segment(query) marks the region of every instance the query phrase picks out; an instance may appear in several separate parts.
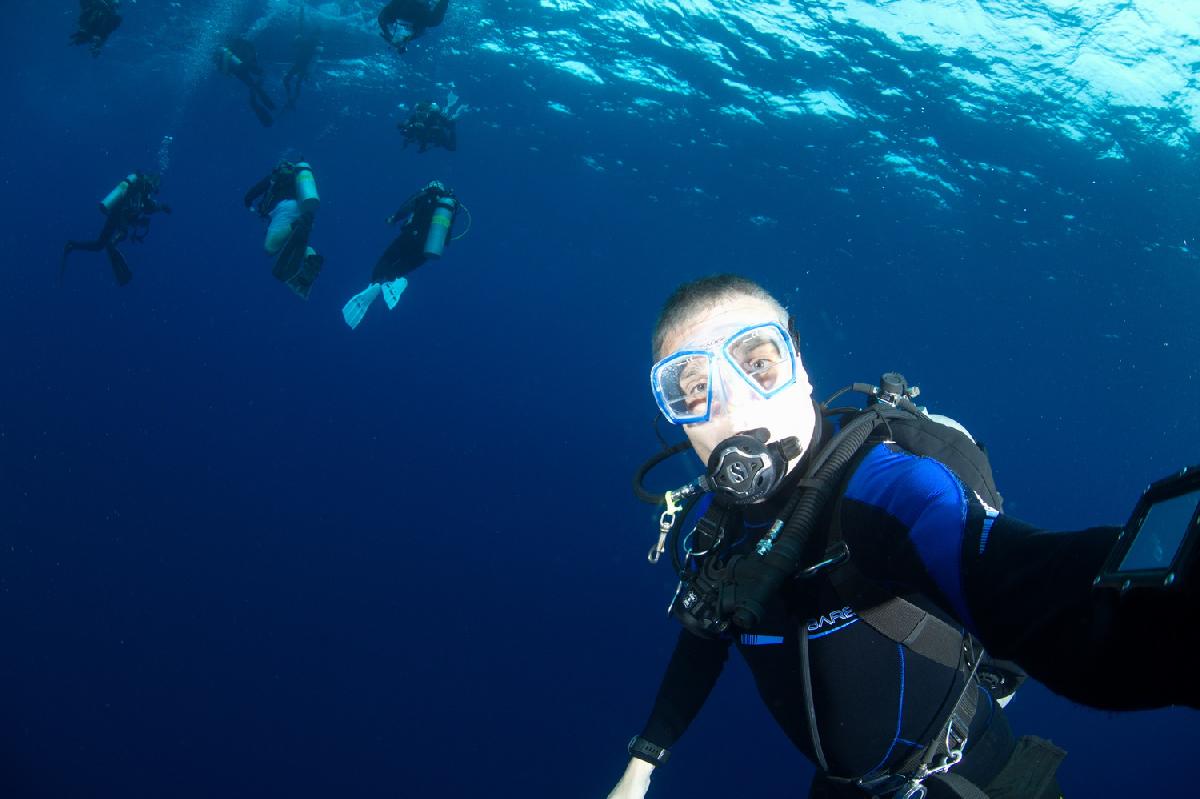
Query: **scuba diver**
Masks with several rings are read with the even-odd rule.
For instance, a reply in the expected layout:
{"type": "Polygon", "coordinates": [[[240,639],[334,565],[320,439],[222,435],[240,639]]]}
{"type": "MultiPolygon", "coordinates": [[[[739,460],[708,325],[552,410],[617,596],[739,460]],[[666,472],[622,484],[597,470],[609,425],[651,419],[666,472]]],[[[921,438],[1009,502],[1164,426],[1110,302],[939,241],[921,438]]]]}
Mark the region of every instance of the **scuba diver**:
{"type": "Polygon", "coordinates": [[[90,51],[93,57],[98,57],[109,36],[121,25],[122,19],[119,13],[120,0],[80,0],[80,13],[77,31],[70,35],[71,43],[75,45],[90,45],[90,51]]]}
{"type": "Polygon", "coordinates": [[[424,152],[431,146],[442,147],[450,151],[457,150],[456,121],[466,109],[465,105],[454,106],[458,99],[451,91],[444,109],[435,101],[420,102],[414,108],[408,119],[396,125],[403,135],[405,149],[414,142],[419,143],[419,152],[424,152]]]}
{"type": "MultiPolygon", "coordinates": [[[[402,220],[400,233],[377,261],[368,287],[348,301],[343,309],[343,317],[347,325],[353,329],[358,326],[373,301],[382,293],[389,310],[394,308],[408,284],[407,275],[431,258],[440,258],[451,239],[450,233],[460,206],[453,192],[434,179],[407,200],[397,211],[387,218],[386,223],[390,225],[402,220]]],[[[461,238],[464,232],[453,239],[461,238]]]]}
{"type": "Polygon", "coordinates": [[[231,75],[242,81],[249,88],[249,102],[253,112],[264,127],[269,127],[274,123],[270,111],[275,110],[275,105],[263,87],[262,80],[264,72],[259,64],[255,46],[247,40],[239,37],[228,46],[221,46],[214,51],[213,58],[218,69],[223,73],[231,75]]]}
{"type": "Polygon", "coordinates": [[[132,280],[132,274],[124,257],[116,246],[126,239],[141,243],[148,232],[150,216],[156,212],[171,213],[171,208],[164,203],[157,202],[152,195],[158,193],[160,180],[158,175],[148,175],[139,171],[128,175],[100,202],[100,211],[106,215],[105,223],[97,239],[93,241],[68,241],[64,248],[60,269],[60,284],[65,273],[67,257],[74,249],[95,252],[104,249],[107,253],[114,276],[120,286],[124,286],[132,280]]]}
{"type": "Polygon", "coordinates": [[[396,52],[401,54],[405,52],[408,42],[422,35],[427,28],[439,26],[443,21],[448,7],[449,0],[436,0],[431,7],[426,0],[391,0],[378,14],[378,23],[381,31],[381,35],[396,52]],[[409,31],[397,40],[393,30],[396,23],[403,23],[409,31]]]}
{"type": "Polygon", "coordinates": [[[300,9],[300,17],[299,30],[293,40],[293,62],[283,79],[286,97],[285,109],[294,109],[300,92],[301,85],[308,80],[309,71],[313,62],[322,49],[319,38],[315,31],[307,30],[304,5],[300,9]]]}
{"type": "Polygon", "coordinates": [[[283,159],[270,173],[246,192],[244,199],[245,207],[258,213],[268,224],[264,247],[267,254],[277,257],[271,274],[306,300],[325,260],[308,244],[319,199],[311,166],[303,161],[293,162],[283,159]]]}
{"type": "MultiPolygon", "coordinates": [[[[1177,704],[1200,708],[1200,688],[1190,659],[1178,654],[1195,646],[1200,606],[1200,556],[1181,561],[1188,567],[1128,591],[1134,578],[1106,574],[1119,553],[1124,527],[1050,533],[1005,515],[984,449],[958,424],[912,403],[918,392],[897,373],[886,373],[878,385],[854,384],[818,406],[800,355],[792,317],[765,289],[741,276],[719,275],[683,285],[665,302],[653,336],[652,391],[661,414],[687,437],[648,460],[634,478],[639,499],[665,505],[651,562],[668,550],[680,581],[669,611],[682,627],[645,727],[627,745],[631,760],[609,799],[639,799],[708,698],[732,646],[743,656],[776,723],[817,769],[809,797],[946,797],[1059,799],[1056,770],[1066,752],[1034,735],[1015,739],[1002,708],[1027,674],[1071,701],[1106,710],[1146,709],[1177,704]],[[690,449],[706,471],[681,488],[656,495],[642,484],[651,468],[690,449]],[[829,406],[849,390],[867,395],[866,408],[829,406]]],[[[1187,536],[1197,552],[1199,468],[1184,506],[1192,514],[1187,536]]]]}

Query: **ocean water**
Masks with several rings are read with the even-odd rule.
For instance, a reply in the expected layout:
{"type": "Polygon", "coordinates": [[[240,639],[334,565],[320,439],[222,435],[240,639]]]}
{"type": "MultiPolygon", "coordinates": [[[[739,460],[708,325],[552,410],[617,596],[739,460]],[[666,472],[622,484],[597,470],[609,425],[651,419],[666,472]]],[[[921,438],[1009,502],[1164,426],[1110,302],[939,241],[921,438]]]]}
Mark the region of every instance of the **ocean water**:
{"type": "MultiPolygon", "coordinates": [[[[923,388],[922,400],[987,441],[1009,513],[1052,530],[1123,522],[1144,484],[1197,460],[1200,339],[1196,324],[1200,25],[1194,1],[602,2],[453,0],[445,22],[396,57],[372,29],[380,2],[309,3],[326,48],[297,104],[266,130],[252,116],[241,84],[211,69],[210,50],[235,33],[255,40],[277,101],[297,18],[294,1],[125,2],[125,21],[98,59],[65,44],[79,8],[66,0],[5,0],[0,171],[5,199],[0,326],[0,792],[4,797],[604,796],[623,771],[626,742],[646,717],[677,630],[663,612],[674,586],[669,567],[646,565],[655,519],[629,492],[631,471],[657,448],[647,378],[650,327],[659,304],[681,280],[735,270],[763,282],[793,309],[818,395],[896,368],[923,388]],[[394,312],[378,303],[354,332],[339,315],[392,237],[384,217],[433,177],[454,187],[474,218],[469,233],[417,273],[394,312]],[[289,152],[313,163],[323,200],[312,242],[328,259],[307,303],[272,279],[260,219],[242,209],[241,194],[289,152]],[[118,289],[101,254],[76,253],[58,286],[61,245],[99,230],[96,202],[137,167],[160,171],[172,216],[156,216],[145,243],[123,245],[135,281],[118,289]],[[395,125],[414,103],[453,91],[466,103],[457,152],[403,150],[395,125]]],[[[1030,683],[1009,708],[1016,730],[1048,737],[1071,751],[1059,775],[1069,797],[1189,794],[1197,717],[1179,710],[1120,715],[1081,709],[1030,683]]],[[[812,770],[772,724],[737,658],[651,788],[650,797],[804,796],[812,770]]]]}

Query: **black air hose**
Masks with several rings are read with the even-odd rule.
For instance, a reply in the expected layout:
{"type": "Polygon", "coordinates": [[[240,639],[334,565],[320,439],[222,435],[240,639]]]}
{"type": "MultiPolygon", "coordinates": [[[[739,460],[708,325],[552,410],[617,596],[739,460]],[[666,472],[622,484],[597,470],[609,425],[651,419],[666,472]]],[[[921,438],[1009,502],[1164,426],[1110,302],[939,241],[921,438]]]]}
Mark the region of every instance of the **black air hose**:
{"type": "Polygon", "coordinates": [[[765,604],[777,592],[784,582],[801,570],[801,561],[828,494],[838,483],[845,467],[878,426],[886,422],[884,415],[874,411],[855,419],[839,433],[829,455],[823,463],[815,464],[816,472],[806,483],[806,488],[769,552],[760,558],[760,576],[751,590],[739,593],[737,604],[732,616],[732,622],[743,629],[753,629],[763,617],[765,604]]]}
{"type": "Polygon", "coordinates": [[[633,490],[638,499],[648,504],[655,505],[660,504],[663,500],[663,493],[651,493],[643,485],[644,478],[651,470],[664,461],[677,454],[691,448],[691,442],[686,440],[666,448],[649,459],[636,471],[633,480],[633,490]]]}

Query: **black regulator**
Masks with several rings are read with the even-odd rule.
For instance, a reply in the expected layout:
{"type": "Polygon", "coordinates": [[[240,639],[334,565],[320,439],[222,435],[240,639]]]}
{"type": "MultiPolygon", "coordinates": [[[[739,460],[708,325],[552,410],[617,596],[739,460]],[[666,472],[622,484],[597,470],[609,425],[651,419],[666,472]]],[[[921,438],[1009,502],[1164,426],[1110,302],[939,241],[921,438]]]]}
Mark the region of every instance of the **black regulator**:
{"type": "MultiPolygon", "coordinates": [[[[853,390],[869,395],[868,409],[829,409],[828,402],[819,407],[821,416],[853,410],[857,413],[818,453],[809,448],[799,474],[789,478],[788,464],[804,451],[796,437],[773,443],[766,428],[741,432],[719,443],[708,459],[706,473],[681,488],[656,495],[641,485],[646,474],[659,463],[689,447],[686,441],[669,448],[650,459],[635,475],[634,487],[639,499],[666,506],[660,520],[660,537],[647,558],[654,564],[669,546],[680,583],[670,610],[687,629],[704,636],[717,636],[732,626],[753,630],[765,616],[767,604],[787,580],[811,575],[845,560],[849,553],[843,541],[824,551],[810,552],[810,540],[826,501],[841,480],[853,456],[878,427],[895,418],[909,419],[920,412],[911,400],[918,393],[897,373],[885,374],[879,387],[856,383],[834,396],[853,390]],[[711,492],[716,508],[734,508],[764,501],[786,483],[796,486],[776,519],[750,554],[696,559],[689,564],[680,562],[678,550],[679,527],[700,496],[711,492]]],[[[721,541],[722,531],[703,531],[709,513],[697,524],[696,537],[721,541]]],[[[689,549],[691,555],[707,554],[689,549]]]]}
{"type": "Polygon", "coordinates": [[[783,482],[787,474],[789,462],[803,453],[802,447],[797,437],[790,437],[776,443],[769,442],[770,434],[766,428],[759,428],[724,439],[712,452],[708,460],[705,478],[708,490],[734,505],[746,505],[760,502],[771,496],[783,482]]]}

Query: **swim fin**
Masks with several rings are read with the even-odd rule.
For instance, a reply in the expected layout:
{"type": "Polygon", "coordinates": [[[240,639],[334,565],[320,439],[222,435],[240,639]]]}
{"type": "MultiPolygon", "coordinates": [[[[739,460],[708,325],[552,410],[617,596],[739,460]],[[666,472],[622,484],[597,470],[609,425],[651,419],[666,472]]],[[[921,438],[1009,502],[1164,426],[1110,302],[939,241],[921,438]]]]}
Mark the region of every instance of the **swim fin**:
{"type": "Polygon", "coordinates": [[[126,261],[121,253],[114,247],[109,247],[107,251],[114,276],[120,286],[126,286],[132,279],[133,275],[126,261]]]}
{"type": "Polygon", "coordinates": [[[268,110],[258,103],[252,90],[251,95],[250,106],[260,122],[265,127],[271,127],[273,124],[273,119],[268,110]]]}
{"type": "Polygon", "coordinates": [[[289,237],[278,254],[272,273],[275,278],[285,282],[297,276],[305,263],[308,246],[308,241],[313,223],[313,215],[309,213],[304,213],[294,222],[289,237]]]}
{"type": "Polygon", "coordinates": [[[371,304],[381,293],[381,284],[372,283],[364,290],[347,302],[342,311],[345,322],[352,329],[357,328],[371,304]]]}
{"type": "Polygon", "coordinates": [[[389,310],[394,309],[403,293],[407,287],[408,283],[407,278],[401,277],[382,285],[382,294],[389,310]]]}
{"type": "Polygon", "coordinates": [[[302,270],[284,283],[300,297],[307,300],[311,291],[312,285],[318,275],[323,265],[324,257],[311,249],[307,247],[307,252],[302,270]]]}

